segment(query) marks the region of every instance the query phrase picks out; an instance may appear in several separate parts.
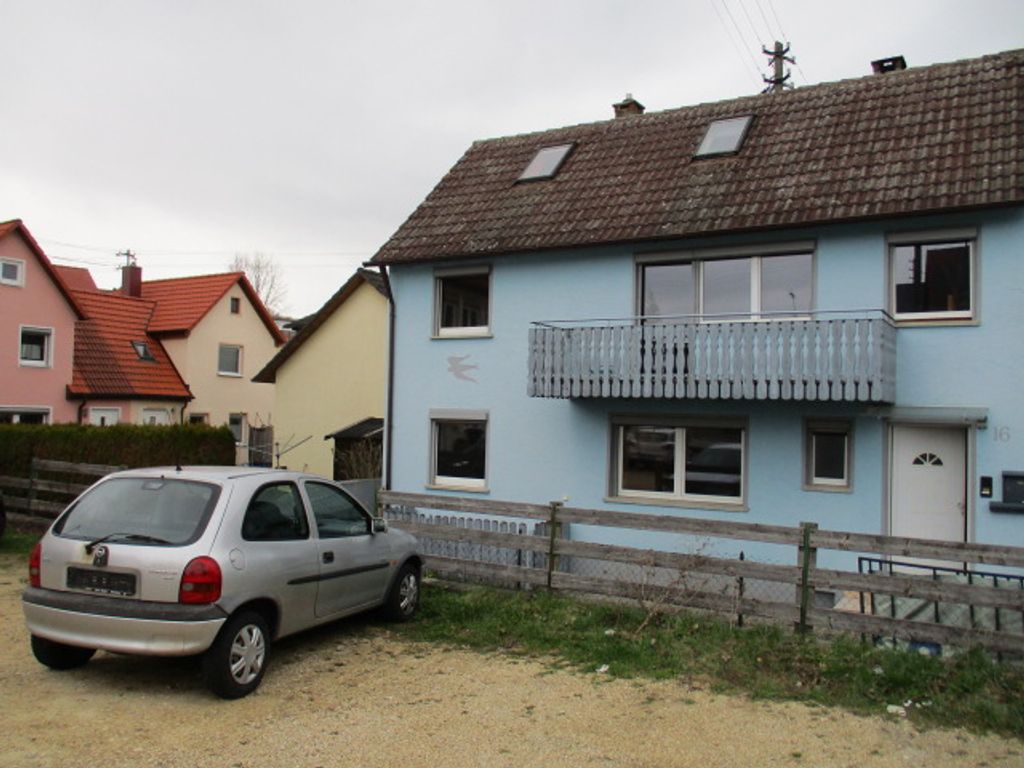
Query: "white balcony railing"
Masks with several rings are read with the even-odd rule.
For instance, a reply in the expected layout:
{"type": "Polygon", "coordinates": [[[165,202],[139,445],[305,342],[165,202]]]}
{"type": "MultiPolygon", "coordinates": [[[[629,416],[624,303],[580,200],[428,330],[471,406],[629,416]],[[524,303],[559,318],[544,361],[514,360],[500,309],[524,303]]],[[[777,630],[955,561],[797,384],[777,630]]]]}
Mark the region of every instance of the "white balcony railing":
{"type": "Polygon", "coordinates": [[[895,401],[896,327],[884,310],[856,312],[814,312],[797,317],[721,318],[635,318],[620,320],[537,322],[529,331],[529,395],[535,397],[570,398],[627,398],[891,402],[895,401]]]}

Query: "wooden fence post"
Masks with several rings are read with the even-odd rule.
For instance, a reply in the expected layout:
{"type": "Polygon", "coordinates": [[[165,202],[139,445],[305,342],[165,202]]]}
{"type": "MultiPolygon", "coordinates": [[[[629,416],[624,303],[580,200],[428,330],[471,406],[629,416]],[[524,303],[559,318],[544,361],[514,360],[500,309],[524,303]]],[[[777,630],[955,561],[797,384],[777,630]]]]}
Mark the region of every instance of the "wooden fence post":
{"type": "Polygon", "coordinates": [[[38,476],[38,470],[35,457],[33,457],[30,464],[30,472],[28,492],[27,503],[27,514],[32,515],[32,509],[34,504],[36,493],[35,487],[38,476]]]}
{"type": "Polygon", "coordinates": [[[818,529],[817,523],[801,522],[801,542],[798,549],[798,565],[801,569],[801,575],[798,593],[799,621],[796,628],[797,632],[802,634],[810,632],[811,628],[807,620],[807,616],[813,593],[810,581],[811,572],[816,566],[816,548],[812,547],[810,541],[812,532],[818,529]]]}
{"type": "Polygon", "coordinates": [[[564,503],[560,501],[554,501],[550,503],[549,533],[548,563],[547,561],[547,588],[552,590],[552,577],[555,567],[557,559],[557,555],[555,551],[558,525],[560,525],[557,520],[558,513],[564,503]]]}

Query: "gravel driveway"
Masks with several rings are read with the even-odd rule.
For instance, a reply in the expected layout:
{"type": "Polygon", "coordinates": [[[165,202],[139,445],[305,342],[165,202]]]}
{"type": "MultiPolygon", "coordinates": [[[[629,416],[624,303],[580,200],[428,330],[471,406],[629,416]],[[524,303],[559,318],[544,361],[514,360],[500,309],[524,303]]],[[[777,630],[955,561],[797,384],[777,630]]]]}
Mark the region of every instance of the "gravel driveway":
{"type": "Polygon", "coordinates": [[[539,662],[407,643],[370,623],[350,621],[281,642],[262,686],[254,695],[234,703],[217,700],[204,690],[196,661],[129,658],[100,653],[83,669],[58,674],[38,665],[31,655],[18,601],[26,570],[20,559],[0,556],[0,766],[203,766],[260,768],[322,766],[492,766],[561,768],[565,766],[842,766],[869,768],[884,766],[1023,766],[1024,746],[1020,742],[953,731],[916,732],[908,723],[792,704],[761,703],[720,695],[680,682],[656,683],[614,680],[601,675],[557,671],[539,662]]]}

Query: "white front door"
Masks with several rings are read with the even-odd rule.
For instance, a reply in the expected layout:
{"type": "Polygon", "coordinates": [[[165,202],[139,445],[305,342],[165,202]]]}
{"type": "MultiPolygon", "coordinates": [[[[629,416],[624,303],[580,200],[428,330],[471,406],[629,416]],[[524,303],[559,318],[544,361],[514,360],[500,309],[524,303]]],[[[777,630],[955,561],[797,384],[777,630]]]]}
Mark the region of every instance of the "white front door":
{"type": "Polygon", "coordinates": [[[894,425],[892,429],[890,531],[893,536],[926,538],[953,541],[965,541],[967,528],[966,509],[966,429],[958,428],[894,425]]]}

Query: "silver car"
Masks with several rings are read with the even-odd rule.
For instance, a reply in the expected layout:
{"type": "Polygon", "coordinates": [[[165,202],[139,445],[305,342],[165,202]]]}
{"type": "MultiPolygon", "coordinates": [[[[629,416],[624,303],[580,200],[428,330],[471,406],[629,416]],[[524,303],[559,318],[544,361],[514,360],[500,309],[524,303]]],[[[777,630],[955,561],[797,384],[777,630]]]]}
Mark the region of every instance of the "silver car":
{"type": "Polygon", "coordinates": [[[224,698],[240,698],[257,688],[265,672],[272,640],[367,609],[382,607],[393,620],[408,620],[415,614],[419,600],[421,565],[414,538],[373,517],[345,489],[320,477],[297,472],[233,467],[169,468],[122,471],[105,477],[75,500],[57,519],[30,555],[30,583],[21,600],[34,654],[42,664],[58,670],[84,665],[98,649],[127,654],[174,655],[203,654],[203,673],[209,688],[224,698]]]}

